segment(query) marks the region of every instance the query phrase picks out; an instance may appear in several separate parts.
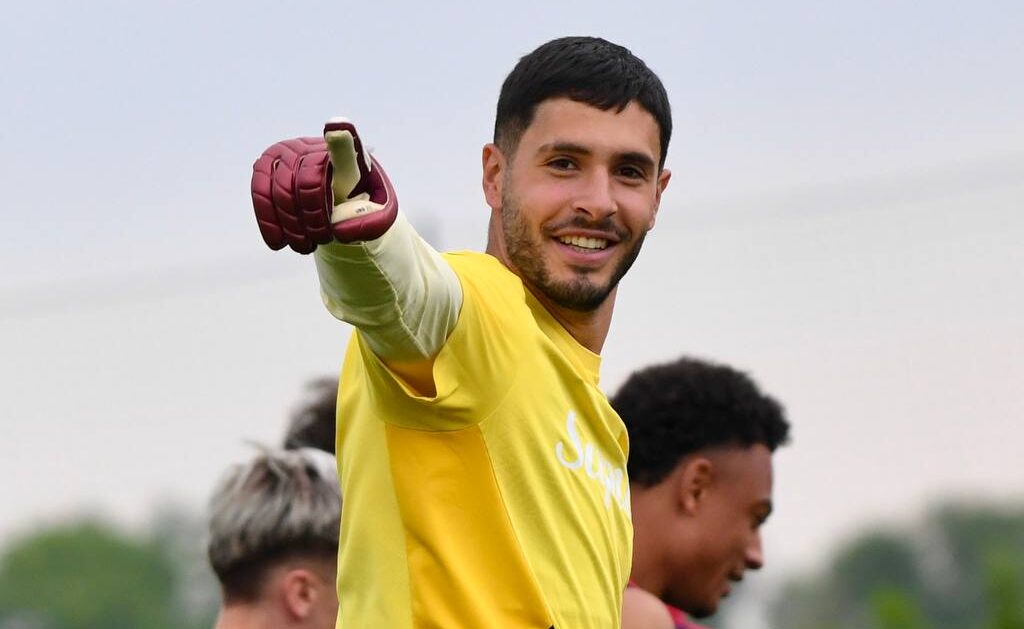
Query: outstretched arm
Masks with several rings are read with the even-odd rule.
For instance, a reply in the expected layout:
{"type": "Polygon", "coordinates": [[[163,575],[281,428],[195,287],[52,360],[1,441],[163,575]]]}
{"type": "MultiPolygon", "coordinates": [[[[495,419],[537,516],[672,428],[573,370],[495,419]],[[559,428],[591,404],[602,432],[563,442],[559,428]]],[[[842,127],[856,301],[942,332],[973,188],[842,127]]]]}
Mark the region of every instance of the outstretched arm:
{"type": "Polygon", "coordinates": [[[454,272],[435,250],[420,237],[402,216],[398,215],[392,225],[380,238],[351,244],[332,243],[318,247],[314,254],[325,306],[336,317],[358,328],[373,351],[387,363],[414,362],[433,359],[456,324],[462,299],[461,286],[454,272]]]}
{"type": "Polygon", "coordinates": [[[257,220],[266,243],[275,250],[288,246],[301,253],[315,252],[323,299],[331,314],[356,326],[374,352],[387,364],[419,385],[456,322],[463,298],[459,281],[449,265],[426,243],[398,213],[397,197],[385,172],[365,150],[353,125],[342,119],[334,119],[325,126],[324,140],[304,138],[278,143],[267,149],[254,166],[252,191],[257,220]]]}

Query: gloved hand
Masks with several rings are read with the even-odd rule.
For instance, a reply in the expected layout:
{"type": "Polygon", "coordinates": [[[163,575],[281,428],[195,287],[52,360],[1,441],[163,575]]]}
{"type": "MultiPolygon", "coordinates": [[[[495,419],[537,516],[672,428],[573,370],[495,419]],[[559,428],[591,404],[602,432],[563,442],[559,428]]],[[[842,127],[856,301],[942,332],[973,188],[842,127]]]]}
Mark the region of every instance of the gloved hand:
{"type": "Polygon", "coordinates": [[[264,241],[274,250],[288,246],[299,253],[308,254],[319,245],[335,240],[346,243],[378,238],[391,226],[397,214],[397,199],[389,179],[375,159],[366,152],[352,122],[336,117],[324,126],[324,138],[298,138],[277,143],[268,148],[254,164],[251,191],[256,218],[264,241]]]}

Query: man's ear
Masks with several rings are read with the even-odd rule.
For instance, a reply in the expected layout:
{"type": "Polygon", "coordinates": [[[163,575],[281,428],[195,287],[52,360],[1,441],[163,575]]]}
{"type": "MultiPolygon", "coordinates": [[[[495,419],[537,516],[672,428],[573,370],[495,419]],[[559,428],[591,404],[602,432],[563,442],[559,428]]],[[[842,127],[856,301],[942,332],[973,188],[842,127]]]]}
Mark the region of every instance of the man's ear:
{"type": "Polygon", "coordinates": [[[653,229],[654,225],[655,225],[657,213],[660,207],[662,195],[670,180],[672,174],[670,170],[666,169],[662,169],[659,173],[657,178],[656,185],[655,204],[648,227],[648,230],[653,229]]]}
{"type": "Polygon", "coordinates": [[[295,568],[287,571],[282,580],[282,595],[287,615],[296,620],[302,620],[307,618],[313,613],[316,601],[320,595],[321,581],[309,570],[302,568],[295,568]]]}
{"type": "Polygon", "coordinates": [[[714,466],[707,457],[697,456],[683,462],[679,476],[677,496],[680,509],[689,515],[696,515],[702,507],[706,499],[708,491],[713,480],[714,466]]]}
{"type": "Polygon", "coordinates": [[[505,169],[507,164],[506,159],[500,148],[495,143],[489,143],[483,147],[482,156],[482,183],[486,201],[492,209],[497,210],[501,208],[502,202],[502,189],[505,169]]]}

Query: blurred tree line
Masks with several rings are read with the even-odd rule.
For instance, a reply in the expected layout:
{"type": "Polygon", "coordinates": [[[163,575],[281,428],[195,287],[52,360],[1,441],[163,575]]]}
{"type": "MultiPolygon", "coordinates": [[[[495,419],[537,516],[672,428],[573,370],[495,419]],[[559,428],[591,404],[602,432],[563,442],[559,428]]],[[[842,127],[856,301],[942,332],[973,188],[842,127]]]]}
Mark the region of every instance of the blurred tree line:
{"type": "MultiPolygon", "coordinates": [[[[1024,508],[948,504],[932,509],[921,522],[905,529],[869,529],[841,547],[821,573],[796,578],[786,585],[772,607],[770,626],[775,629],[1024,629],[1024,508]]],[[[93,517],[33,531],[7,543],[0,553],[0,629],[209,628],[213,623],[219,603],[219,588],[205,561],[203,522],[185,509],[170,506],[160,509],[145,535],[131,535],[93,517]]],[[[721,626],[734,625],[728,613],[719,615],[721,626]]]]}
{"type": "Polygon", "coordinates": [[[771,627],[790,629],[1024,629],[1024,509],[948,503],[932,509],[919,523],[903,529],[872,529],[861,534],[838,550],[822,572],[791,580],[771,607],[771,627]]]}
{"type": "Polygon", "coordinates": [[[169,506],[159,509],[146,535],[131,535],[97,518],[85,518],[30,532],[8,542],[0,555],[0,629],[195,629],[212,627],[218,608],[220,588],[206,564],[203,545],[205,535],[203,523],[184,509],[169,506]]]}

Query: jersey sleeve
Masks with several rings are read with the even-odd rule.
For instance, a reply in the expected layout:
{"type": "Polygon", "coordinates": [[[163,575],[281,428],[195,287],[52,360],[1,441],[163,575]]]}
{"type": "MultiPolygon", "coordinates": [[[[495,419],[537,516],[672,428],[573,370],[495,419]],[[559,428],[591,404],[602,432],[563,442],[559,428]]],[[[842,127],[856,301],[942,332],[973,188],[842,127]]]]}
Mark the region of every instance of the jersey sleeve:
{"type": "Polygon", "coordinates": [[[527,305],[522,283],[498,261],[484,254],[445,254],[445,259],[455,271],[461,286],[462,305],[456,324],[437,354],[432,367],[435,395],[421,396],[390,369],[360,334],[354,334],[347,354],[342,387],[363,387],[381,421],[404,427],[431,430],[457,430],[482,422],[505,400],[505,396],[520,373],[523,351],[527,344],[537,341],[530,336],[532,316],[527,305]]]}
{"type": "Polygon", "coordinates": [[[350,244],[332,243],[318,247],[314,253],[324,304],[335,317],[351,324],[359,330],[368,345],[378,356],[389,361],[415,361],[433,358],[455,326],[462,301],[461,286],[453,270],[430,245],[421,238],[400,213],[391,228],[376,240],[350,244]]]}

